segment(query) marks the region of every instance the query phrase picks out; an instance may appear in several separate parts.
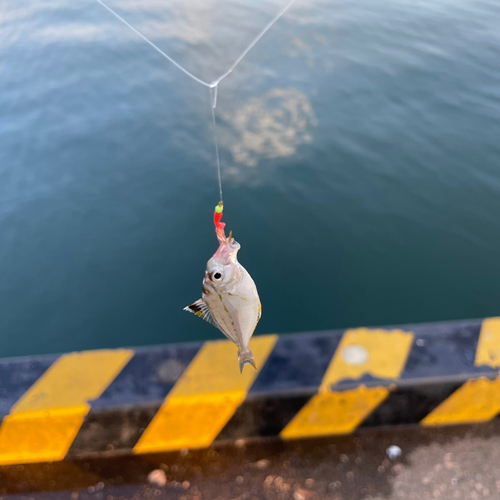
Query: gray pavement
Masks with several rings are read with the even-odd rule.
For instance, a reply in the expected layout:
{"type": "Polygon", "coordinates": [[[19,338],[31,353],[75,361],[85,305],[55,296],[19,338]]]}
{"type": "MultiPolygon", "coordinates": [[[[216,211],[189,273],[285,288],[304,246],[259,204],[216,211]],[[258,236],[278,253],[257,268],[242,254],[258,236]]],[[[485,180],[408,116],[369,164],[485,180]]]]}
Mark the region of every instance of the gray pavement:
{"type": "Polygon", "coordinates": [[[283,443],[275,440],[257,443],[238,442],[238,446],[221,446],[207,450],[130,457],[98,458],[51,464],[0,467],[0,500],[144,500],[148,499],[205,500],[394,500],[398,499],[487,500],[500,499],[500,419],[485,424],[434,429],[425,429],[414,427],[392,429],[364,430],[350,436],[283,443]],[[385,451],[392,445],[401,448],[401,456],[391,461],[385,451]]]}

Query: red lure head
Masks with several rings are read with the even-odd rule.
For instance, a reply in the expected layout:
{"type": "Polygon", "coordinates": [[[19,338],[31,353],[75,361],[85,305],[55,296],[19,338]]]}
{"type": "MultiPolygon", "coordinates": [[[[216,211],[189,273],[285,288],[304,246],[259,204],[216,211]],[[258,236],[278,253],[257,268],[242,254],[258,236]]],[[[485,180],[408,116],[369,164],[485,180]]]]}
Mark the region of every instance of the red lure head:
{"type": "Polygon", "coordinates": [[[221,221],[223,214],[223,205],[222,201],[215,207],[214,216],[214,223],[217,237],[220,242],[226,242],[226,238],[224,229],[226,224],[221,221]]]}
{"type": "Polygon", "coordinates": [[[214,216],[214,223],[217,237],[220,243],[218,249],[212,258],[223,265],[233,264],[237,262],[237,253],[241,246],[233,239],[231,231],[228,238],[226,238],[224,229],[226,224],[221,221],[223,214],[223,205],[221,201],[218,206],[215,207],[214,216]]]}

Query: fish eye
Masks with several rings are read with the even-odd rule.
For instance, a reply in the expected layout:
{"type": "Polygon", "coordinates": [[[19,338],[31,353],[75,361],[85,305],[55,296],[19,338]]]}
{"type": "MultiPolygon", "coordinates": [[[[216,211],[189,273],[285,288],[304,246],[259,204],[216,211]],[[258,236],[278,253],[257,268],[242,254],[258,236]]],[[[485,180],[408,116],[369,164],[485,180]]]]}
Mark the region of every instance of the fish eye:
{"type": "Polygon", "coordinates": [[[222,273],[221,273],[217,271],[212,274],[212,279],[215,281],[220,281],[222,278],[222,273]]]}

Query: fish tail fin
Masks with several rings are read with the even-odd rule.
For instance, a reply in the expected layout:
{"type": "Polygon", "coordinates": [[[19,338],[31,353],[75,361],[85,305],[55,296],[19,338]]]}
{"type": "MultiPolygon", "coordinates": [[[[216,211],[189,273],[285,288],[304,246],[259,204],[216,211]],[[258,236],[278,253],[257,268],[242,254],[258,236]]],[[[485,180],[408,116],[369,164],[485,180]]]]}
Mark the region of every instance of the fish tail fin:
{"type": "Polygon", "coordinates": [[[246,364],[250,364],[255,370],[257,369],[255,363],[254,357],[252,352],[248,347],[246,350],[242,351],[238,351],[238,358],[240,367],[240,371],[242,374],[243,368],[246,364]]]}

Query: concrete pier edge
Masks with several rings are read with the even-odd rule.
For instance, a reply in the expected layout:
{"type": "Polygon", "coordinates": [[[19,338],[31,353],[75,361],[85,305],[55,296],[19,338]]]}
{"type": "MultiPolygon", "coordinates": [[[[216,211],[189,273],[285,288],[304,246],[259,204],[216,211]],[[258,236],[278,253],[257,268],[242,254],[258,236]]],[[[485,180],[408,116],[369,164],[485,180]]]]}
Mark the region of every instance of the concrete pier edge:
{"type": "Polygon", "coordinates": [[[100,350],[49,356],[38,356],[0,360],[0,465],[55,461],[89,456],[125,453],[138,454],[205,448],[215,443],[265,437],[276,437],[284,440],[348,434],[365,427],[401,425],[437,426],[490,421],[500,413],[500,317],[476,320],[279,335],[256,336],[251,342],[258,370],[247,365],[240,375],[235,345],[225,340],[141,348],[100,350]]]}

